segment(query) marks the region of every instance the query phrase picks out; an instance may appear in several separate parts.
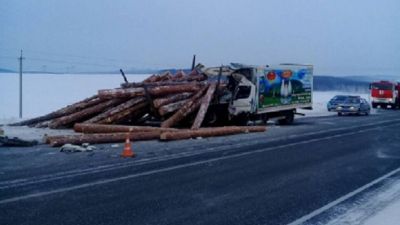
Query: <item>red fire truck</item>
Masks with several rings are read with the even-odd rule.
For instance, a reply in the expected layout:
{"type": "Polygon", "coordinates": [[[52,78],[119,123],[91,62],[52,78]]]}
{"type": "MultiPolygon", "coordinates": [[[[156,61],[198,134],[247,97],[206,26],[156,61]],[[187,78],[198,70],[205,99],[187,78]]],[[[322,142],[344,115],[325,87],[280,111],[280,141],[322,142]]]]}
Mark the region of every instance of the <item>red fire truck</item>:
{"type": "Polygon", "coordinates": [[[399,95],[400,93],[400,84],[396,82],[384,81],[380,81],[376,82],[370,83],[371,97],[372,108],[376,108],[379,106],[382,108],[395,108],[399,107],[400,101],[399,95]]]}

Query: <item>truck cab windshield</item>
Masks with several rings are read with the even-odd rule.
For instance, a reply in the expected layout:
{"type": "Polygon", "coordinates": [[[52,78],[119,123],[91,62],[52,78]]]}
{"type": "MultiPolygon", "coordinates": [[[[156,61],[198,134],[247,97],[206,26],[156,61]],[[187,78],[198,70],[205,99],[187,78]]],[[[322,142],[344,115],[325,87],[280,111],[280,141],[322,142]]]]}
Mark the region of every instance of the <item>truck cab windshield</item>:
{"type": "Polygon", "coordinates": [[[371,85],[372,90],[373,89],[386,90],[391,90],[393,89],[393,85],[387,84],[381,84],[375,83],[371,85]]]}

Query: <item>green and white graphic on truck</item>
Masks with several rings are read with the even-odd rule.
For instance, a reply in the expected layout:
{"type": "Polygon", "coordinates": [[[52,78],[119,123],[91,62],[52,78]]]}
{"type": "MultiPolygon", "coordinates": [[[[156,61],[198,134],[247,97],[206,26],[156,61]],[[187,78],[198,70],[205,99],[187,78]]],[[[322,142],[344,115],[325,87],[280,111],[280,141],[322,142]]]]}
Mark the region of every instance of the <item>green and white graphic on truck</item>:
{"type": "Polygon", "coordinates": [[[304,67],[292,66],[294,67],[281,68],[277,69],[269,68],[257,71],[259,88],[258,89],[258,108],[261,109],[265,108],[285,105],[308,104],[312,103],[312,67],[304,67]]]}

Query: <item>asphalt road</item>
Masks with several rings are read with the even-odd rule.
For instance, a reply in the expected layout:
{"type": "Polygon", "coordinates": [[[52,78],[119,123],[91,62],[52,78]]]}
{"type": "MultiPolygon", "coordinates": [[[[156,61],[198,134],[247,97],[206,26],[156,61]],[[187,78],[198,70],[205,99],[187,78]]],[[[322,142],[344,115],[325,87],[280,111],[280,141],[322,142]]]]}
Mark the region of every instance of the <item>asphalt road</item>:
{"type": "Polygon", "coordinates": [[[400,111],[383,111],[367,117],[358,116],[307,118],[298,118],[293,126],[270,126],[265,133],[180,141],[164,143],[153,141],[134,143],[133,147],[139,157],[132,159],[121,159],[118,155],[122,148],[112,148],[108,145],[100,145],[94,153],[65,154],[43,145],[28,149],[16,148],[0,148],[0,224],[132,224],[288,224],[305,216],[400,167],[400,111]]]}

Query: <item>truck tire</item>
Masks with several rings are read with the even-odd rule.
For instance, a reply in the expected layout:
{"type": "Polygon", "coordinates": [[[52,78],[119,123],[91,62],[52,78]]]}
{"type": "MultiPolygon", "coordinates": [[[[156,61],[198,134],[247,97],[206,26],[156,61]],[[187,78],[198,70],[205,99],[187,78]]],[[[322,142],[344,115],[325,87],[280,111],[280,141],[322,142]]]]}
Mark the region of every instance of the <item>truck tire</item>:
{"type": "Polygon", "coordinates": [[[278,120],[279,125],[289,125],[293,123],[294,119],[294,111],[288,111],[284,113],[285,117],[286,118],[278,120]]]}
{"type": "Polygon", "coordinates": [[[343,114],[340,112],[338,112],[338,116],[342,116],[343,114]]]}
{"type": "Polygon", "coordinates": [[[261,119],[264,125],[267,125],[269,119],[267,115],[266,114],[262,114],[264,115],[261,115],[261,119]]]}
{"type": "Polygon", "coordinates": [[[241,114],[239,115],[235,117],[234,117],[232,121],[234,125],[241,126],[247,126],[248,124],[249,119],[249,115],[247,114],[241,114]]]}
{"type": "Polygon", "coordinates": [[[373,109],[377,108],[377,104],[376,103],[372,103],[372,108],[375,108],[373,109]]]}

